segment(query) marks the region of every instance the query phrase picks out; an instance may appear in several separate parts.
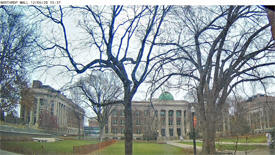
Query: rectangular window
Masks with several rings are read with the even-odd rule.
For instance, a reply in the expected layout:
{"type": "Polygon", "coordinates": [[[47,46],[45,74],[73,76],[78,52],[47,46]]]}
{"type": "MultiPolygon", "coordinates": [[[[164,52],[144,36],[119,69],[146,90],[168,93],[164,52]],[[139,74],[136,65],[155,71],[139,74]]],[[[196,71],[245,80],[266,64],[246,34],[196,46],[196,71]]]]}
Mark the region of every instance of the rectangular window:
{"type": "Polygon", "coordinates": [[[138,118],[140,115],[140,111],[136,111],[135,113],[138,118]]]}
{"type": "Polygon", "coordinates": [[[169,134],[172,138],[173,134],[173,128],[169,128],[169,134]]]}
{"type": "Polygon", "coordinates": [[[163,138],[166,134],[165,133],[165,129],[161,129],[161,135],[163,138]]]}
{"type": "Polygon", "coordinates": [[[121,128],[121,134],[124,134],[124,128],[121,128]]]}
{"type": "Polygon", "coordinates": [[[124,120],[120,120],[120,125],[124,125],[124,120]]]}
{"type": "Polygon", "coordinates": [[[43,106],[45,104],[44,99],[40,98],[40,105],[43,106]]]}
{"type": "Polygon", "coordinates": [[[141,134],[141,130],[139,129],[137,129],[136,132],[136,134],[141,134]]]}
{"type": "Polygon", "coordinates": [[[173,110],[169,110],[169,117],[173,117],[174,110],[173,112],[173,110]]]}
{"type": "Polygon", "coordinates": [[[144,116],[148,116],[149,115],[149,111],[147,110],[144,111],[144,116]]]}
{"type": "Polygon", "coordinates": [[[177,128],[177,132],[178,136],[181,136],[181,128],[177,128]]]}
{"type": "Polygon", "coordinates": [[[169,120],[168,124],[171,125],[173,125],[173,119],[169,119],[169,120]]]}
{"type": "Polygon", "coordinates": [[[181,117],[181,110],[177,110],[176,113],[176,117],[181,117]]]}
{"type": "Polygon", "coordinates": [[[49,111],[51,111],[51,115],[54,115],[54,102],[52,100],[51,106],[51,110],[49,111]]]}
{"type": "Polygon", "coordinates": [[[116,117],[117,115],[117,110],[113,110],[112,115],[116,117]]]}
{"type": "Polygon", "coordinates": [[[122,109],[120,112],[120,116],[123,117],[124,117],[124,111],[122,109]]]}
{"type": "Polygon", "coordinates": [[[117,124],[117,120],[115,118],[113,121],[113,124],[117,124]]]}
{"type": "Polygon", "coordinates": [[[162,118],[161,121],[162,125],[165,125],[166,124],[165,119],[166,118],[162,118]]]}
{"type": "Polygon", "coordinates": [[[165,117],[165,110],[161,110],[160,115],[161,117],[165,117]]]}
{"type": "Polygon", "coordinates": [[[113,134],[117,134],[117,128],[112,128],[112,132],[113,134]]]}
{"type": "Polygon", "coordinates": [[[176,122],[177,125],[181,125],[181,119],[177,119],[176,122]]]}
{"type": "Polygon", "coordinates": [[[141,125],[140,119],[136,119],[136,125],[141,125]]]}

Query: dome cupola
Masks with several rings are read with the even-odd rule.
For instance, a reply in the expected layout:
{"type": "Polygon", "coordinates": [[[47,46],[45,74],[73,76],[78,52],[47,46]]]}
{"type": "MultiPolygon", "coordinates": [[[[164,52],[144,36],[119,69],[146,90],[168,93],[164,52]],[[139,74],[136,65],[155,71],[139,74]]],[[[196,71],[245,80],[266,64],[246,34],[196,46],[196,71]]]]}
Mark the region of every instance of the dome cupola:
{"type": "Polygon", "coordinates": [[[159,96],[159,100],[164,101],[169,101],[174,100],[174,99],[173,95],[169,92],[166,91],[164,92],[159,96]]]}

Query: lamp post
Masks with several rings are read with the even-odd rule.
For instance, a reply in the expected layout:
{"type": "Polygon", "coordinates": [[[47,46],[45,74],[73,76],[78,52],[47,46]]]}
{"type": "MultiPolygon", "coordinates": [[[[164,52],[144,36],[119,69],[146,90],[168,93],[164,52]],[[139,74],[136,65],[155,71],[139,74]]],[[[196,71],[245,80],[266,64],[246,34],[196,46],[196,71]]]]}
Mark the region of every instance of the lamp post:
{"type": "Polygon", "coordinates": [[[194,155],[196,155],[196,141],[195,137],[196,139],[195,130],[194,118],[195,110],[195,109],[192,105],[191,109],[192,117],[192,131],[193,131],[192,135],[193,139],[193,143],[194,155]]]}

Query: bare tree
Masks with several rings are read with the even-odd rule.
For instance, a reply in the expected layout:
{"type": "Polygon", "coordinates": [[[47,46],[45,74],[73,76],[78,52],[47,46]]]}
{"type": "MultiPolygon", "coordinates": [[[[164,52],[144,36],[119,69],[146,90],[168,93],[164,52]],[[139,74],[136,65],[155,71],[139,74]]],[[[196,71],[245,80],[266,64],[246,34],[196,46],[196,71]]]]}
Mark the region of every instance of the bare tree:
{"type": "Polygon", "coordinates": [[[275,39],[275,7],[273,6],[265,6],[268,10],[269,8],[268,13],[268,18],[271,25],[271,28],[273,39],[275,39]]]}
{"type": "Polygon", "coordinates": [[[100,130],[100,141],[102,141],[104,129],[104,127],[108,121],[108,117],[109,117],[112,111],[112,105],[118,103],[119,99],[121,102],[121,98],[123,93],[122,86],[122,84],[118,77],[112,72],[108,71],[107,72],[97,71],[93,71],[88,77],[82,78],[77,82],[75,84],[74,89],[80,93],[81,98],[84,98],[84,101],[88,107],[92,109],[92,110],[96,115],[96,120],[98,121],[100,130]]]}
{"type": "Polygon", "coordinates": [[[132,120],[132,100],[137,90],[147,77],[150,72],[157,66],[159,56],[155,48],[155,42],[161,38],[162,34],[162,29],[165,17],[170,7],[162,6],[131,6],[127,7],[121,6],[104,6],[64,7],[60,6],[56,7],[34,7],[44,17],[46,17],[48,23],[52,24],[54,34],[53,38],[46,41],[42,47],[45,50],[53,50],[60,53],[61,56],[65,57],[69,64],[61,63],[55,65],[66,67],[68,70],[72,70],[79,74],[94,68],[109,68],[115,72],[123,84],[124,94],[123,103],[125,107],[125,154],[132,155],[132,141],[133,137],[132,120]],[[79,29],[72,32],[68,26],[72,26],[76,24],[79,29]],[[70,23],[68,18],[73,19],[70,23]],[[88,61],[83,62],[83,58],[88,61]],[[77,35],[74,34],[83,34],[77,35]]]}
{"type": "Polygon", "coordinates": [[[70,121],[73,122],[70,124],[76,124],[78,129],[78,139],[81,139],[81,125],[83,126],[84,117],[86,116],[85,112],[87,111],[83,110],[83,101],[81,92],[73,86],[72,88],[69,88],[69,97],[72,101],[74,103],[72,109],[70,109],[69,113],[73,116],[70,121]]]}
{"type": "Polygon", "coordinates": [[[156,44],[177,49],[178,58],[171,64],[169,69],[162,67],[155,71],[159,75],[163,75],[157,80],[153,81],[163,83],[169,80],[172,76],[177,75],[182,77],[186,80],[180,80],[190,88],[195,89],[198,102],[198,110],[203,131],[203,154],[215,154],[215,142],[216,124],[218,116],[218,112],[223,106],[228,96],[236,86],[242,83],[250,81],[260,81],[274,77],[274,72],[269,66],[275,65],[274,56],[274,46],[269,28],[271,27],[267,19],[265,8],[254,6],[224,6],[202,7],[195,7],[188,6],[184,7],[177,7],[172,11],[176,19],[170,22],[175,26],[169,29],[171,34],[169,40],[156,44]]]}
{"type": "Polygon", "coordinates": [[[31,57],[34,53],[35,43],[35,33],[30,25],[27,25],[23,18],[22,8],[11,6],[0,6],[0,54],[0,111],[1,115],[0,116],[1,120],[4,120],[4,112],[9,112],[13,110],[20,99],[20,92],[27,80],[26,75],[26,71],[25,67],[31,62],[31,57]]]}
{"type": "Polygon", "coordinates": [[[48,110],[44,109],[43,111],[40,111],[40,117],[38,121],[39,122],[39,126],[40,128],[54,131],[58,128],[57,119],[57,117],[51,114],[48,110]]]}
{"type": "Polygon", "coordinates": [[[74,108],[75,109],[72,109],[74,117],[76,118],[77,122],[74,123],[77,123],[78,133],[78,139],[81,139],[81,124],[82,126],[82,130],[83,128],[83,124],[85,113],[81,108],[81,106],[77,105],[80,103],[73,102],[75,103],[74,108]]]}

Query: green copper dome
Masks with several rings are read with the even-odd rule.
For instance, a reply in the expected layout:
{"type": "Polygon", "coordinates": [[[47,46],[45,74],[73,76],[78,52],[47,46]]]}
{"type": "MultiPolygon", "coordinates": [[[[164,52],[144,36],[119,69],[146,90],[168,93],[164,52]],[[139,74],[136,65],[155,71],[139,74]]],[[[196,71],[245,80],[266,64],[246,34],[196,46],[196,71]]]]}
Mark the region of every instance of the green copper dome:
{"type": "Polygon", "coordinates": [[[159,100],[167,101],[170,100],[174,100],[174,98],[172,94],[168,92],[164,92],[159,96],[159,100]]]}

